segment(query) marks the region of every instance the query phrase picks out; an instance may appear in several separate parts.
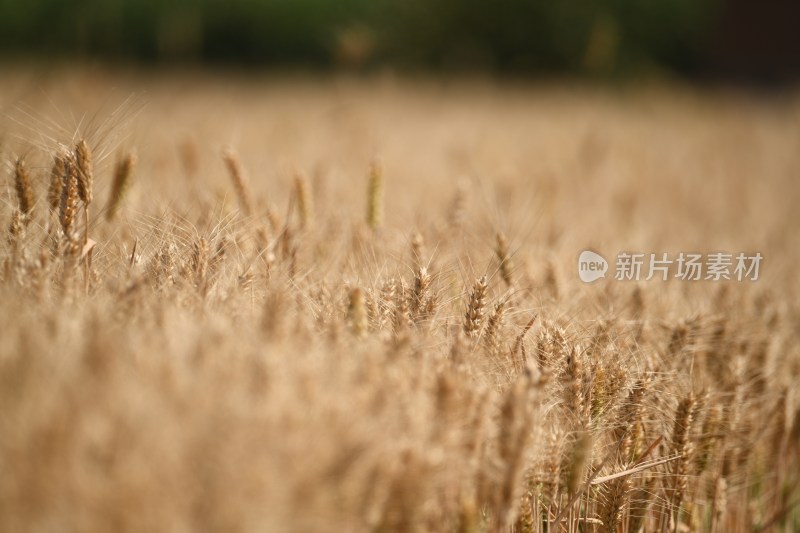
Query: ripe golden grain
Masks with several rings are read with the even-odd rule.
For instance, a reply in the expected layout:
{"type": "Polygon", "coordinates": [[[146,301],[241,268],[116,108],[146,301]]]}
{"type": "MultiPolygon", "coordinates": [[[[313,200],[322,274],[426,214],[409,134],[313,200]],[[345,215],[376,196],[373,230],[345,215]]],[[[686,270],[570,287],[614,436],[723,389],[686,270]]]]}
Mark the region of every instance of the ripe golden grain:
{"type": "MultiPolygon", "coordinates": [[[[8,173],[7,199],[0,206],[5,236],[0,241],[0,466],[0,531],[62,530],[94,532],[211,529],[225,531],[590,531],[791,531],[797,521],[800,421],[796,384],[800,362],[795,250],[786,230],[799,222],[793,204],[800,161],[787,134],[795,125],[792,105],[782,101],[763,111],[757,98],[742,106],[733,95],[714,103],[702,90],[688,98],[631,90],[634,106],[587,93],[554,96],[546,91],[453,87],[454,98],[401,82],[389,107],[369,83],[347,88],[320,83],[288,97],[277,88],[266,98],[248,96],[208,128],[198,127],[183,166],[193,181],[174,180],[188,119],[228,103],[230,94],[198,85],[207,108],[175,100],[173,90],[153,88],[162,142],[138,145],[140,195],[123,195],[134,167],[132,157],[121,155],[110,184],[107,220],[91,226],[95,247],[75,221],[80,205],[88,210],[107,140],[89,135],[70,149],[38,142],[24,148],[28,165],[8,173]],[[607,254],[630,247],[762,248],[768,261],[758,282],[617,282],[611,276],[586,285],[568,268],[580,248],[598,242],[607,254]],[[280,162],[253,168],[252,176],[278,176],[268,184],[249,182],[236,152],[223,152],[228,184],[200,148],[241,127],[241,155],[251,158],[268,147],[280,162]],[[605,164],[572,176],[575,151],[564,139],[579,139],[588,131],[606,144],[605,164]],[[370,168],[366,193],[358,183],[372,148],[352,122],[378,137],[393,181],[392,216],[384,219],[385,175],[377,160],[370,168]],[[38,162],[51,165],[46,199],[52,221],[36,216],[38,162]],[[280,165],[296,161],[305,168],[330,168],[314,177],[315,193],[303,176],[285,176],[280,165]],[[324,113],[343,90],[353,113],[324,113]],[[671,160],[704,171],[704,181],[677,171],[671,160]],[[242,216],[230,211],[225,199],[232,182],[242,216]],[[313,135],[288,135],[280,116],[313,135]],[[480,143],[462,125],[468,120],[481,124],[480,143]],[[751,170],[758,168],[764,185],[753,190],[751,170]],[[331,141],[335,155],[318,150],[320,140],[331,141]],[[513,231],[513,252],[498,226],[513,231]],[[76,282],[80,261],[84,266],[84,291],[76,282]],[[656,117],[654,135],[640,134],[656,117]]],[[[92,76],[86,92],[101,101],[109,89],[92,76]]]]}

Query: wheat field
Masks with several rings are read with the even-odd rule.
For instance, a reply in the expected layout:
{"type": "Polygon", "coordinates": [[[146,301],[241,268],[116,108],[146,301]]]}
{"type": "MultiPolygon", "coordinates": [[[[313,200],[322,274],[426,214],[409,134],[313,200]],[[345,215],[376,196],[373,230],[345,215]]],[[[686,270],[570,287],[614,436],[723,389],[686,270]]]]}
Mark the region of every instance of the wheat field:
{"type": "Polygon", "coordinates": [[[0,532],[481,532],[800,531],[800,315],[798,305],[800,134],[800,95],[755,93],[666,83],[611,87],[469,79],[413,79],[384,74],[364,78],[113,71],[73,67],[42,70],[7,68],[0,82],[2,184],[0,259],[0,532]],[[758,280],[614,279],[614,257],[624,252],[762,254],[758,280]],[[584,284],[577,275],[578,254],[593,249],[613,263],[604,279],[584,284]]]}

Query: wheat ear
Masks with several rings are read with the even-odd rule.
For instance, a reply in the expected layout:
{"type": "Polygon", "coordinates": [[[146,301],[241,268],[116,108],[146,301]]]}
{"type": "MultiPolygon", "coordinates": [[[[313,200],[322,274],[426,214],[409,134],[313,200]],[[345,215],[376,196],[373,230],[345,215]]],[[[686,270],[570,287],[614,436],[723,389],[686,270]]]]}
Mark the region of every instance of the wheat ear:
{"type": "Polygon", "coordinates": [[[513,284],[511,259],[509,253],[508,244],[505,235],[499,232],[496,237],[496,244],[495,253],[499,262],[499,267],[500,275],[507,287],[511,287],[513,284]]]}
{"type": "Polygon", "coordinates": [[[383,170],[381,162],[377,159],[372,162],[369,173],[368,186],[367,219],[367,223],[370,228],[374,230],[382,225],[383,214],[382,210],[383,196],[383,170]]]}
{"type": "Polygon", "coordinates": [[[15,187],[18,200],[19,211],[22,216],[22,221],[26,226],[31,216],[33,207],[33,195],[30,176],[23,158],[17,158],[14,167],[14,171],[15,187]]]}
{"type": "Polygon", "coordinates": [[[311,187],[307,176],[301,172],[297,172],[294,180],[294,184],[301,229],[307,229],[312,227],[313,223],[313,200],[311,192],[311,187]]]}
{"type": "Polygon", "coordinates": [[[77,174],[77,189],[78,195],[84,205],[84,246],[88,241],[89,219],[89,207],[93,200],[93,162],[91,149],[85,140],[81,139],[77,144],[74,151],[75,155],[75,163],[77,174]]]}
{"type": "Polygon", "coordinates": [[[222,156],[228,170],[239,200],[243,212],[247,217],[252,216],[255,210],[253,196],[242,166],[237,154],[231,147],[226,147],[223,151],[222,156]]]}
{"type": "Polygon", "coordinates": [[[487,290],[487,281],[486,276],[481,276],[475,283],[472,289],[469,300],[467,304],[465,315],[464,330],[468,337],[477,337],[483,323],[485,303],[485,298],[487,290]]]}
{"type": "Polygon", "coordinates": [[[109,222],[114,219],[129,188],[132,174],[136,163],[136,157],[134,153],[129,153],[116,163],[111,192],[109,198],[109,206],[106,214],[106,218],[109,222]]]}

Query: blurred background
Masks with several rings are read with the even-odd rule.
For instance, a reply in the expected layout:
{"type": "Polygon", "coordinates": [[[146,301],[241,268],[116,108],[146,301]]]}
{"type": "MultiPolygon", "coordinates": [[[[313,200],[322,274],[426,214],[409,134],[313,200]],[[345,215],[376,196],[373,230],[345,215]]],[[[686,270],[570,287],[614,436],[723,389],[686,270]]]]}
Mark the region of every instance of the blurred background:
{"type": "Polygon", "coordinates": [[[81,59],[165,65],[241,65],[279,68],[367,70],[386,67],[415,71],[474,71],[518,75],[561,75],[612,78],[664,72],[692,79],[731,79],[769,83],[795,80],[800,72],[800,4],[797,0],[596,0],[592,2],[573,0],[334,0],[27,0],[0,0],[0,59],[23,60],[81,59]]]}

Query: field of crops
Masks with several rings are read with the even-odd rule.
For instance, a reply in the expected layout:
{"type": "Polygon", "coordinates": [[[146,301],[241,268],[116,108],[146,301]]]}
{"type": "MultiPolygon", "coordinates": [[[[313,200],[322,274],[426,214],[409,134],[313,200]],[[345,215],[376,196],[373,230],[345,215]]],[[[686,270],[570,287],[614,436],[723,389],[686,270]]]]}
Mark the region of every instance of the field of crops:
{"type": "Polygon", "coordinates": [[[797,531],[800,527],[800,322],[797,233],[800,228],[800,95],[751,93],[674,85],[605,87],[470,79],[397,78],[387,74],[363,78],[180,73],[140,74],[83,68],[3,68],[0,91],[0,532],[480,532],[797,531]],[[588,284],[579,277],[578,256],[589,249],[609,261],[606,276],[588,284]],[[689,253],[703,256],[699,281],[679,274],[689,253]],[[640,280],[619,265],[643,253],[640,280]],[[740,257],[761,257],[757,272],[737,268],[740,257]],[[653,254],[667,270],[650,272],[653,254]]]}

